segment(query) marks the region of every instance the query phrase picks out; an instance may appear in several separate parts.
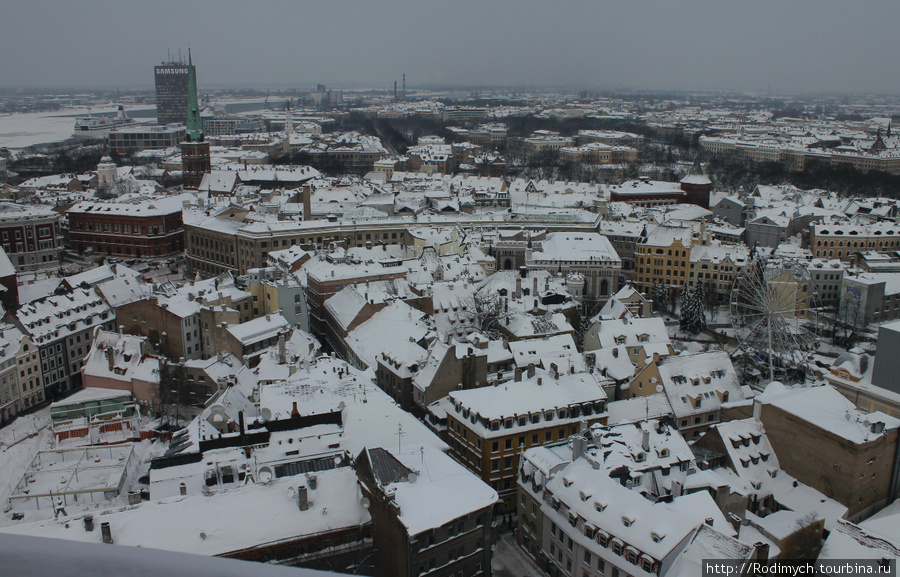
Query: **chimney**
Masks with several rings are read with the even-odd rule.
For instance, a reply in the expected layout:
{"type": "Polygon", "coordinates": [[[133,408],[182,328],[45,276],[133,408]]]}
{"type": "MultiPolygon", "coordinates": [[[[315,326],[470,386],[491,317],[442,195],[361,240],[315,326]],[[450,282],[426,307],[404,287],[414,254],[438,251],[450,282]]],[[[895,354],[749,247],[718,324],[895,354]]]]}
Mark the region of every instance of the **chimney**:
{"type": "Polygon", "coordinates": [[[85,531],[90,532],[94,531],[93,519],[93,515],[87,515],[83,518],[85,531]]]}
{"type": "Polygon", "coordinates": [[[124,332],[124,325],[119,325],[118,327],[118,331],[119,335],[122,335],[124,332]]]}
{"type": "Polygon", "coordinates": [[[294,400],[291,415],[292,418],[299,418],[299,415],[300,416],[296,400],[295,402],[294,400]]]}
{"type": "Polygon", "coordinates": [[[105,351],[107,357],[109,370],[113,372],[115,363],[114,356],[114,351],[112,346],[107,346],[105,351]]]}
{"type": "Polygon", "coordinates": [[[284,334],[279,334],[278,341],[278,352],[279,364],[285,364],[286,360],[286,347],[284,334]]]}
{"type": "Polygon", "coordinates": [[[243,436],[245,432],[245,428],[244,413],[243,411],[239,411],[238,415],[239,417],[239,431],[242,436],[243,436]]]}
{"type": "Polygon", "coordinates": [[[761,419],[761,402],[755,399],[753,402],[753,419],[759,422],[761,419]]]}
{"type": "Polygon", "coordinates": [[[521,277],[517,277],[516,280],[516,284],[515,288],[514,297],[517,300],[521,298],[521,292],[522,294],[521,287],[521,277]]]}
{"type": "Polygon", "coordinates": [[[650,435],[648,430],[644,429],[642,432],[642,450],[649,453],[650,447],[649,439],[650,435]]]}
{"type": "Polygon", "coordinates": [[[514,369],[514,381],[517,382],[521,382],[522,378],[522,370],[519,366],[514,369]]]}
{"type": "Polygon", "coordinates": [[[528,378],[533,378],[535,375],[535,367],[534,363],[529,363],[528,367],[527,368],[527,374],[528,378]]]}
{"type": "Polygon", "coordinates": [[[533,287],[532,296],[537,297],[538,289],[538,281],[537,276],[533,276],[533,287]]]}
{"type": "Polygon", "coordinates": [[[673,498],[679,498],[682,494],[682,483],[679,481],[673,481],[672,484],[671,493],[673,498]]]}
{"type": "Polygon", "coordinates": [[[305,221],[312,220],[311,211],[311,186],[305,185],[302,190],[303,190],[303,218],[305,221]]]}
{"type": "Polygon", "coordinates": [[[308,496],[308,491],[307,487],[303,486],[298,486],[298,505],[300,511],[307,511],[310,507],[308,496]]]}
{"type": "Polygon", "coordinates": [[[583,435],[578,435],[573,438],[572,451],[572,460],[574,461],[581,457],[586,453],[587,445],[587,440],[583,435]]]}
{"type": "Polygon", "coordinates": [[[106,544],[113,544],[114,542],[111,534],[111,530],[109,522],[102,522],[101,525],[102,538],[102,542],[106,544]]]}
{"type": "Polygon", "coordinates": [[[542,386],[542,377],[537,377],[537,384],[538,386],[542,386]]]}
{"type": "Polygon", "coordinates": [[[310,490],[316,490],[317,486],[317,478],[315,474],[311,473],[306,473],[307,480],[308,484],[310,490]]]}

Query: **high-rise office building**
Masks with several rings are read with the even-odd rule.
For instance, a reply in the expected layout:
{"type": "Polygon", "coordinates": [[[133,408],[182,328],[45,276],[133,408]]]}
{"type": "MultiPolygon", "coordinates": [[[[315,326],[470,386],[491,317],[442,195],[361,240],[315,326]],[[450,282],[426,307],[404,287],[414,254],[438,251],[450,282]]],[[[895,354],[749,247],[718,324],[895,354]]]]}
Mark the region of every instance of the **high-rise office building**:
{"type": "Polygon", "coordinates": [[[168,61],[154,67],[156,92],[157,112],[157,122],[161,125],[176,123],[185,124],[187,119],[188,97],[188,82],[189,72],[194,68],[192,64],[181,61],[168,61]]]}

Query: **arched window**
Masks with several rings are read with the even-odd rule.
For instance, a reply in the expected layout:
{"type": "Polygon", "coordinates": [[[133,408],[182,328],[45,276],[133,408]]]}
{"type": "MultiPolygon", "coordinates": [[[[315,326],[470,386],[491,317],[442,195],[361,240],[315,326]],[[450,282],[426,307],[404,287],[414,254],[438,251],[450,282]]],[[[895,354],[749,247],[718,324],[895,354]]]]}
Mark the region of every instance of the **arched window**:
{"type": "Polygon", "coordinates": [[[512,268],[512,260],[508,258],[504,260],[504,264],[503,266],[504,270],[511,270],[512,268]]]}
{"type": "Polygon", "coordinates": [[[609,285],[608,281],[605,279],[601,281],[600,288],[600,292],[601,296],[607,296],[609,293],[609,285]]]}

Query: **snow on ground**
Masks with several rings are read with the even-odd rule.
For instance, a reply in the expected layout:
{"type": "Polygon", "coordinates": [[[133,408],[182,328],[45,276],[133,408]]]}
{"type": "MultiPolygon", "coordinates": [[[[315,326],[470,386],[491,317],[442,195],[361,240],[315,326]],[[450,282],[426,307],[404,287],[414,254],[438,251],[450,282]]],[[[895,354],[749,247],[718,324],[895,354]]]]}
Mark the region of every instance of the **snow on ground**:
{"type": "MultiPolygon", "coordinates": [[[[5,508],[8,497],[38,452],[54,448],[52,434],[49,427],[49,407],[45,407],[35,413],[19,417],[16,421],[0,430],[0,510],[5,508]]],[[[69,515],[91,509],[102,509],[120,507],[128,504],[128,491],[148,487],[139,483],[140,476],[148,474],[151,459],[164,453],[169,443],[145,441],[134,444],[135,473],[127,478],[119,498],[101,503],[87,503],[83,506],[69,506],[65,509],[69,515]]],[[[26,520],[31,521],[52,518],[53,510],[26,511],[26,520]]],[[[0,515],[0,527],[17,523],[11,519],[11,511],[0,515]]]]}
{"type": "Polygon", "coordinates": [[[492,557],[492,574],[496,577],[546,577],[547,574],[540,569],[516,543],[514,533],[505,533],[497,539],[492,557]]]}
{"type": "MultiPolygon", "coordinates": [[[[0,430],[0,509],[4,508],[9,495],[38,451],[51,449],[52,438],[49,428],[49,406],[29,415],[21,416],[13,422],[0,430]]],[[[0,526],[10,521],[9,514],[0,516],[0,526]]]]}

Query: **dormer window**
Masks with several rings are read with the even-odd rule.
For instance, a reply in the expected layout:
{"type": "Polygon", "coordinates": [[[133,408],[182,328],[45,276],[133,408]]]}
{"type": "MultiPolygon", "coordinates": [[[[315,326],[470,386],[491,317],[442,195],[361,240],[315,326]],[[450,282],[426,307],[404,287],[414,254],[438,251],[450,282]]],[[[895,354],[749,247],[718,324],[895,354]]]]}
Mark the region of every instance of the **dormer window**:
{"type": "Polygon", "coordinates": [[[597,512],[602,512],[606,509],[607,505],[606,503],[597,501],[594,501],[594,506],[597,512]]]}
{"type": "Polygon", "coordinates": [[[623,515],[621,519],[624,526],[629,527],[634,523],[635,519],[630,517],[626,515],[623,515]]]}

